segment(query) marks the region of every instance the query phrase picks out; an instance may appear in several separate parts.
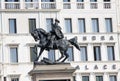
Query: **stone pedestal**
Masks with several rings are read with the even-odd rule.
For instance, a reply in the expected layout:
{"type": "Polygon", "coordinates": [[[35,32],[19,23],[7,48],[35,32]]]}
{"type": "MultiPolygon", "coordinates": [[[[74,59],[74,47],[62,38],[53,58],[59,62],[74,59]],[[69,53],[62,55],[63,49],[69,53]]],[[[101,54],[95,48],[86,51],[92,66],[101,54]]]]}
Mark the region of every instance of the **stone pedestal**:
{"type": "Polygon", "coordinates": [[[45,65],[41,64],[43,65],[35,65],[33,69],[33,71],[32,69],[29,73],[32,77],[33,81],[73,81],[73,74],[75,70],[73,67],[71,67],[69,63],[61,63],[63,64],[59,64],[45,65]]]}

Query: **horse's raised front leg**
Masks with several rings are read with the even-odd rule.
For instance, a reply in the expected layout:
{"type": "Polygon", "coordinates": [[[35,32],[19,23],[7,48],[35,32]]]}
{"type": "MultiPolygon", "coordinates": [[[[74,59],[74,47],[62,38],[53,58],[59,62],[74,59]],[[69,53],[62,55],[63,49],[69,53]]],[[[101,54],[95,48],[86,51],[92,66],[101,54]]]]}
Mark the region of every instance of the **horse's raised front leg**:
{"type": "Polygon", "coordinates": [[[35,61],[38,61],[39,59],[39,58],[44,50],[44,48],[41,48],[41,49],[38,56],[37,57],[35,61]]]}

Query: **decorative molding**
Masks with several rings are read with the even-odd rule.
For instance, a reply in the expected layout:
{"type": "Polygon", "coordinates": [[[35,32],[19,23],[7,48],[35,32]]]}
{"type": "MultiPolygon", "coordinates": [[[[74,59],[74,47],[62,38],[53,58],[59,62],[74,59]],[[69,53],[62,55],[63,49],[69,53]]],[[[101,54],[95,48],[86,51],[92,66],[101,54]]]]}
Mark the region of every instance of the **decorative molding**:
{"type": "Polygon", "coordinates": [[[9,76],[7,77],[15,78],[19,78],[20,76],[20,74],[10,74],[6,76],[9,76]]]}
{"type": "Polygon", "coordinates": [[[5,44],[8,46],[19,46],[20,43],[7,43],[9,44],[5,44]]]}

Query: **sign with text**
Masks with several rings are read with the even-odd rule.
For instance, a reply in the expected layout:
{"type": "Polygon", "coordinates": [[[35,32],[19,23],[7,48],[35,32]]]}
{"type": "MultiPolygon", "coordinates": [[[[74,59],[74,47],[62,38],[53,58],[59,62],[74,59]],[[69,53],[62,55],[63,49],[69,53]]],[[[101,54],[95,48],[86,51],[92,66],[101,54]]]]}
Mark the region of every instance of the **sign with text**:
{"type": "Polygon", "coordinates": [[[80,71],[81,72],[86,71],[90,71],[91,73],[91,71],[95,72],[99,71],[97,72],[111,71],[116,71],[116,73],[119,69],[120,71],[120,64],[118,63],[104,63],[100,62],[102,63],[80,63],[73,65],[75,69],[76,67],[76,71],[80,71]]]}

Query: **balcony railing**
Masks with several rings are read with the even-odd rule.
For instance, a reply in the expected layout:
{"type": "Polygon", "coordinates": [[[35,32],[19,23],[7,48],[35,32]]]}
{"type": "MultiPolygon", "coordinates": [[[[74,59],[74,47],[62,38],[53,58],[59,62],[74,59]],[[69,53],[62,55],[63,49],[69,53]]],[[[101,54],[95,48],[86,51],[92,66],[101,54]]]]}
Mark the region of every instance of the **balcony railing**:
{"type": "Polygon", "coordinates": [[[104,8],[106,9],[110,9],[111,7],[111,3],[104,3],[104,8]]]}
{"type": "Polygon", "coordinates": [[[41,8],[44,9],[56,9],[56,3],[54,2],[42,2],[41,4],[41,8]]]}
{"type": "MultiPolygon", "coordinates": [[[[59,8],[57,9],[62,9],[62,7],[60,5],[56,5],[56,2],[21,2],[23,3],[19,2],[0,2],[0,9],[54,9],[59,8]]],[[[63,10],[64,9],[71,9],[72,6],[70,5],[75,5],[77,9],[85,9],[86,3],[82,2],[76,2],[76,4],[69,2],[64,2],[60,4],[63,5],[63,10]]],[[[103,9],[111,9],[112,5],[111,2],[103,2],[103,9]]],[[[90,5],[90,9],[98,9],[98,4],[99,6],[98,2],[90,2],[89,7],[90,5]]]]}
{"type": "Polygon", "coordinates": [[[84,9],[84,3],[77,3],[77,9],[84,9]]]}
{"type": "Polygon", "coordinates": [[[25,2],[25,8],[28,9],[38,9],[39,7],[39,3],[35,2],[25,2]]]}
{"type": "Polygon", "coordinates": [[[64,2],[63,5],[63,9],[71,9],[71,3],[67,2],[64,2]]]}
{"type": "Polygon", "coordinates": [[[5,2],[5,9],[20,9],[20,3],[18,2],[5,2]]]}
{"type": "Polygon", "coordinates": [[[90,8],[93,9],[97,9],[98,7],[98,3],[95,2],[93,3],[94,2],[90,3],[90,8]]]}

